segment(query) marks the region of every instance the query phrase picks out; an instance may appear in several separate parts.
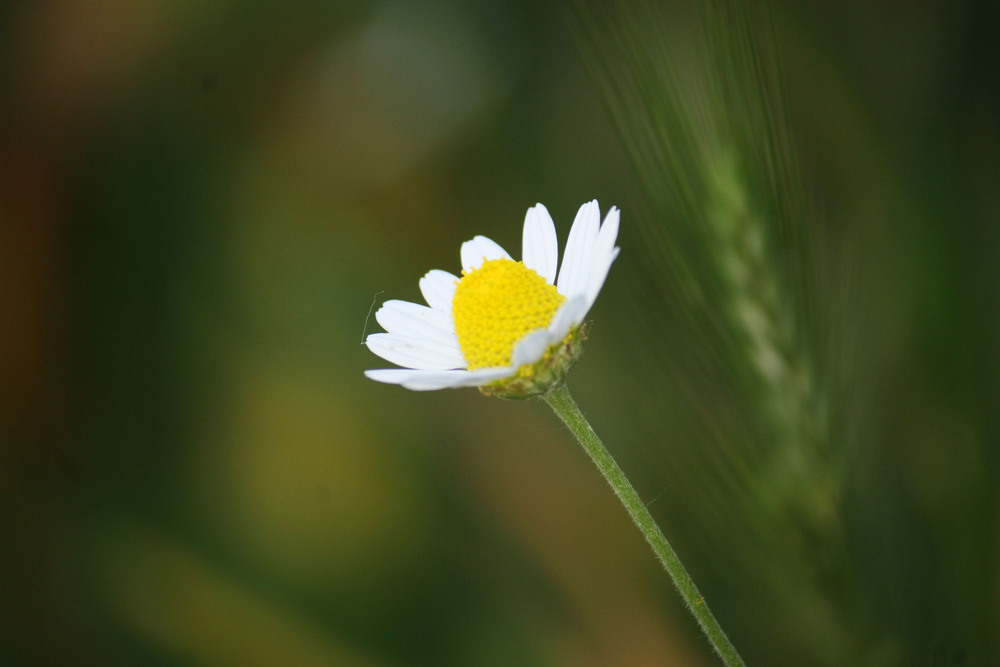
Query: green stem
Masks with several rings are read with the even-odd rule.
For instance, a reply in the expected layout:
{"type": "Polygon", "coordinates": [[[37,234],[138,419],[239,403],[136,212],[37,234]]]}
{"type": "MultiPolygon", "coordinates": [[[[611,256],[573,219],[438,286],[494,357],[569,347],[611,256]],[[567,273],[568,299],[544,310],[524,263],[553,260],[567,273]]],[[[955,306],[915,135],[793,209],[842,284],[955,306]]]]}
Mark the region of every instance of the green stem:
{"type": "Polygon", "coordinates": [[[710,610],[707,603],[646,507],[622,471],[581,412],[565,385],[561,385],[543,397],[570,430],[595,463],[625,507],[670,576],[690,611],[697,621],[718,655],[728,667],[745,665],[743,661],[710,610]]]}

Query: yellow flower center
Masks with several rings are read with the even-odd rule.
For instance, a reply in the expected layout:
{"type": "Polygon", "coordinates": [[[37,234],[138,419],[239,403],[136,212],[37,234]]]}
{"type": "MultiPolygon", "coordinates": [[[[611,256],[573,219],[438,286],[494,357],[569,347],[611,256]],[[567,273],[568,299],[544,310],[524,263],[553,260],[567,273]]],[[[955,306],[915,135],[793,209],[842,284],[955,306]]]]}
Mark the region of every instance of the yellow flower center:
{"type": "Polygon", "coordinates": [[[565,300],[543,277],[521,263],[506,258],[485,261],[481,267],[465,275],[458,283],[452,304],[453,316],[459,344],[470,369],[511,365],[514,345],[530,331],[547,327],[556,311],[565,300]]]}

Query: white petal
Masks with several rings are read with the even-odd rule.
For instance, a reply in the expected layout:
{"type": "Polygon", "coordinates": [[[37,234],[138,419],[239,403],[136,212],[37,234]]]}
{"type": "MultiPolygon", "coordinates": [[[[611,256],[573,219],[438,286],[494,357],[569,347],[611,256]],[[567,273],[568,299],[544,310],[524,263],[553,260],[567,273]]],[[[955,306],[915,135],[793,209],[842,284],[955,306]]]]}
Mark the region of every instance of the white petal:
{"type": "Polygon", "coordinates": [[[595,246],[594,253],[594,257],[598,258],[604,255],[610,255],[615,245],[619,229],[620,221],[620,211],[616,207],[612,207],[607,214],[601,227],[595,246]]]}
{"type": "Polygon", "coordinates": [[[463,370],[446,370],[442,371],[403,369],[377,369],[365,371],[365,375],[370,379],[381,382],[401,385],[408,389],[420,391],[443,389],[450,386],[468,372],[463,370]]]}
{"type": "Polygon", "coordinates": [[[515,369],[511,367],[495,367],[493,368],[485,368],[468,371],[466,375],[459,379],[456,383],[451,385],[453,387],[476,386],[480,386],[514,375],[515,369]]]}
{"type": "Polygon", "coordinates": [[[554,342],[563,340],[572,328],[582,322],[586,315],[590,306],[585,295],[580,294],[565,302],[556,313],[548,328],[551,338],[554,342]]]}
{"type": "Polygon", "coordinates": [[[464,366],[465,362],[458,347],[457,340],[454,346],[444,344],[430,339],[391,333],[370,334],[365,343],[371,351],[386,360],[406,368],[428,370],[440,370],[460,368],[464,366]]]}
{"type": "Polygon", "coordinates": [[[587,272],[587,287],[588,309],[593,304],[602,288],[612,264],[621,249],[615,246],[619,227],[620,211],[612,206],[605,219],[595,244],[590,265],[587,272]]]}
{"type": "Polygon", "coordinates": [[[447,313],[421,305],[399,300],[386,301],[376,313],[376,321],[389,333],[408,335],[426,338],[446,344],[458,344],[452,319],[447,313]]]}
{"type": "Polygon", "coordinates": [[[591,269],[590,281],[590,286],[587,293],[587,311],[592,307],[603,286],[612,265],[619,253],[620,248],[615,246],[609,256],[595,262],[591,269]]]}
{"type": "Polygon", "coordinates": [[[515,346],[512,356],[512,365],[516,368],[526,365],[533,364],[540,360],[544,355],[550,344],[556,342],[551,337],[550,332],[544,329],[540,329],[532,332],[523,337],[515,346]]]}
{"type": "Polygon", "coordinates": [[[555,282],[558,259],[558,244],[555,227],[551,217],[545,206],[539,203],[527,211],[523,228],[522,249],[523,263],[543,277],[550,286],[555,282]]]}
{"type": "Polygon", "coordinates": [[[480,267],[486,260],[501,259],[511,259],[510,255],[498,244],[485,236],[477,236],[461,245],[461,260],[464,271],[468,273],[480,267]]]}
{"type": "Polygon", "coordinates": [[[450,314],[452,301],[459,278],[444,270],[431,270],[418,282],[422,294],[430,307],[450,314]]]}
{"type": "Polygon", "coordinates": [[[410,390],[421,391],[483,385],[513,374],[513,368],[501,368],[499,369],[480,369],[475,371],[459,370],[424,370],[402,369],[382,369],[366,370],[365,375],[370,379],[380,382],[398,384],[410,390]]]}
{"type": "Polygon", "coordinates": [[[600,227],[600,213],[598,204],[595,200],[581,206],[578,212],[568,237],[557,285],[558,293],[570,298],[587,291],[587,269],[590,263],[594,245],[598,236],[600,227]]]}

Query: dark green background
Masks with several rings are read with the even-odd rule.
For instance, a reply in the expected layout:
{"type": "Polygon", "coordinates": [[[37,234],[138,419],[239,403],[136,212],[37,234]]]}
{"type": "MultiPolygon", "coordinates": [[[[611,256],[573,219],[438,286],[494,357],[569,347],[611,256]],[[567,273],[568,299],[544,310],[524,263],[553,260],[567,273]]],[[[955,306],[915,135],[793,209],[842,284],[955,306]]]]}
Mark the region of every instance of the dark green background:
{"type": "Polygon", "coordinates": [[[361,345],[373,299],[420,299],[416,280],[431,267],[457,271],[459,244],[477,233],[488,235],[519,256],[523,212],[538,200],[549,206],[563,241],[578,205],[591,199],[622,208],[621,254],[595,307],[588,352],[570,379],[574,394],[676,546],[721,621],[750,664],[836,664],[828,647],[843,644],[870,664],[983,665],[997,662],[997,479],[1000,257],[1000,22],[996,2],[778,3],[773,16],[788,112],[816,225],[806,232],[811,243],[841,262],[823,269],[829,292],[859,290],[858,308],[830,308],[831,331],[858,338],[828,363],[845,415],[834,415],[842,488],[837,512],[848,536],[843,553],[827,554],[839,585],[816,584],[822,602],[779,581],[809,559],[747,534],[714,530],[733,503],[734,487],[687,460],[724,456],[696,438],[721,419],[728,388],[702,377],[699,391],[679,391],[684,355],[637,312],[669,330],[652,252],[637,233],[652,207],[586,70],[588,42],[572,36],[571,8],[515,2],[94,2],[5,3],[0,40],[0,663],[15,665],[710,665],[714,660],[657,564],[589,462],[543,405],[482,398],[474,390],[416,393],[364,380],[363,369],[385,366],[361,345]],[[676,412],[690,414],[703,430],[674,430],[676,412]],[[828,624],[825,603],[850,618],[828,624]]]}

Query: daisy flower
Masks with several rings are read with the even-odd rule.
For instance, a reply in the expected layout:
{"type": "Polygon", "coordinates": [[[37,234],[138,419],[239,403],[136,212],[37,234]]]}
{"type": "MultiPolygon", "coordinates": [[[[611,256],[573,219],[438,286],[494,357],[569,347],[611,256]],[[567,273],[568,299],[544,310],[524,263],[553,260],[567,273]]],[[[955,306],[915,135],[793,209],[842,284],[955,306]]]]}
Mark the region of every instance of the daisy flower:
{"type": "Polygon", "coordinates": [[[541,203],[529,209],[524,219],[522,261],[516,261],[499,245],[485,236],[477,236],[461,245],[462,278],[442,270],[430,270],[418,283],[427,306],[398,300],[386,301],[376,314],[376,320],[387,332],[368,335],[366,344],[373,353],[403,368],[368,370],[365,376],[380,382],[396,384],[415,391],[475,386],[485,393],[514,398],[543,394],[559,384],[582,351],[585,318],[597,297],[620,248],[616,247],[620,213],[614,206],[601,224],[598,202],[594,201],[581,205],[569,234],[562,262],[558,267],[558,243],[552,217],[541,203]]]}
{"type": "Polygon", "coordinates": [[[431,270],[418,282],[427,306],[393,299],[384,303],[375,316],[387,332],[368,335],[366,344],[373,353],[402,367],[364,371],[368,378],[417,391],[476,386],[484,393],[509,398],[542,397],[566,425],[601,472],[665,568],[718,655],[730,666],[744,664],[648,509],[570,395],[564,381],[566,373],[582,352],[586,316],[594,303],[620,250],[616,245],[620,214],[613,206],[601,224],[598,202],[592,201],[581,206],[569,234],[560,267],[555,227],[547,210],[541,203],[527,210],[523,231],[522,261],[515,261],[498,243],[479,235],[461,245],[462,278],[441,270],[431,270]]]}

